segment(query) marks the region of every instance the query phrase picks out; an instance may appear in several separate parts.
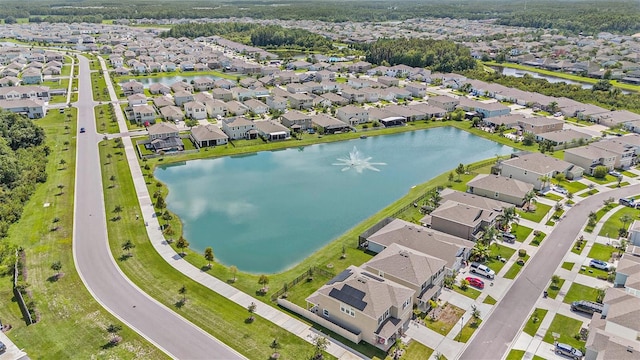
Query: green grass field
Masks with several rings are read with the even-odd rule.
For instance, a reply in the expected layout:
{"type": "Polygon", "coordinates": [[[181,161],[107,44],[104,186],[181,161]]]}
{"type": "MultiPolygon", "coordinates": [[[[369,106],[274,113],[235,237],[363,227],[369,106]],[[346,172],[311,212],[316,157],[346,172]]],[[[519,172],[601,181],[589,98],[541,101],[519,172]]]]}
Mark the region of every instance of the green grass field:
{"type": "Polygon", "coordinates": [[[484,304],[495,305],[497,302],[497,300],[492,297],[488,295],[483,302],[484,304]]]}
{"type": "MultiPolygon", "coordinates": [[[[475,300],[476,299],[480,296],[481,292],[477,290],[470,285],[465,289],[464,290],[458,286],[454,286],[453,289],[456,292],[463,295],[475,300]]],[[[485,285],[486,287],[486,282],[485,285]]]]}
{"type": "Polygon", "coordinates": [[[102,104],[104,105],[99,105],[94,108],[96,127],[97,132],[102,133],[116,134],[119,133],[119,129],[117,121],[111,109],[111,104],[102,104]]]}
{"type": "MultiPolygon", "coordinates": [[[[521,265],[516,262],[514,262],[506,273],[505,272],[504,278],[509,279],[515,279],[515,278],[522,269],[524,265],[521,265]]],[[[524,259],[525,259],[525,265],[530,257],[530,255],[526,255],[524,259]]]]}
{"type": "Polygon", "coordinates": [[[639,218],[640,214],[640,210],[629,207],[623,207],[610,216],[607,220],[603,225],[599,234],[601,236],[608,236],[613,238],[617,237],[618,233],[621,228],[628,229],[629,225],[635,220],[639,218]],[[631,219],[624,223],[620,220],[623,216],[627,216],[631,219]]]}
{"type": "Polygon", "coordinates": [[[595,243],[591,248],[587,256],[590,258],[597,259],[607,262],[611,259],[611,256],[614,251],[618,250],[612,246],[604,245],[606,244],[595,243]]]}
{"type": "Polygon", "coordinates": [[[482,322],[481,318],[476,320],[472,318],[473,319],[469,319],[456,338],[456,340],[460,342],[465,343],[470,339],[473,334],[479,327],[482,322]]]}
{"type": "Polygon", "coordinates": [[[536,308],[525,324],[523,331],[533,337],[538,330],[548,311],[547,309],[536,308]]]}
{"type": "Polygon", "coordinates": [[[526,351],[525,350],[521,350],[511,349],[506,358],[506,360],[522,360],[524,356],[526,351]]]}
{"type": "Polygon", "coordinates": [[[525,226],[520,225],[516,224],[517,225],[513,226],[511,231],[516,237],[516,241],[521,242],[523,242],[529,235],[532,231],[532,229],[525,226]]]}
{"type": "Polygon", "coordinates": [[[586,300],[595,302],[598,294],[598,290],[594,288],[590,287],[574,282],[565,296],[562,302],[569,304],[573,302],[573,301],[586,300]]]}
{"type": "Polygon", "coordinates": [[[573,268],[575,264],[574,262],[564,262],[561,267],[564,269],[571,271],[572,271],[573,268]]]}
{"type": "Polygon", "coordinates": [[[537,237],[536,235],[532,241],[531,241],[530,245],[535,246],[539,246],[544,239],[545,239],[546,235],[545,233],[539,232],[537,237]]]}
{"type": "Polygon", "coordinates": [[[557,314],[554,318],[545,335],[543,341],[550,344],[554,344],[553,332],[558,334],[561,336],[556,341],[568,344],[576,348],[580,348],[584,346],[586,342],[574,339],[574,335],[578,334],[582,326],[582,322],[578,320],[559,314],[557,314]]]}
{"type": "Polygon", "coordinates": [[[167,358],[164,354],[137,334],[122,324],[98,304],[86,289],[74,267],[72,245],[75,157],[76,141],[75,109],[66,109],[71,118],[52,110],[46,117],[36,122],[46,130],[47,144],[52,150],[49,156],[47,168],[48,178],[46,183],[38,185],[36,191],[26,205],[21,220],[10,228],[9,238],[2,240],[16,244],[24,248],[26,253],[29,286],[42,320],[38,323],[27,327],[16,303],[11,300],[13,296],[9,277],[5,277],[0,283],[0,317],[3,323],[12,325],[12,330],[6,333],[18,347],[26,350],[30,358],[68,359],[73,358],[117,358],[121,359],[148,358],[167,358]],[[109,335],[105,330],[109,324],[120,324],[123,328],[120,334],[124,340],[117,347],[108,347],[109,335]],[[54,261],[61,261],[64,276],[57,281],[50,280],[54,272],[50,267],[54,261]],[[51,231],[54,218],[58,218],[56,231],[51,231]],[[59,164],[63,159],[67,162],[63,167],[59,164]]]}
{"type": "Polygon", "coordinates": [[[541,203],[537,203],[535,206],[536,208],[534,212],[525,211],[517,210],[518,214],[524,219],[525,219],[539,223],[543,220],[544,216],[548,213],[551,208],[551,206],[541,203]]]}
{"type": "Polygon", "coordinates": [[[566,280],[561,278],[557,285],[550,284],[547,290],[548,294],[548,297],[555,299],[557,296],[565,281],[566,280]]]}

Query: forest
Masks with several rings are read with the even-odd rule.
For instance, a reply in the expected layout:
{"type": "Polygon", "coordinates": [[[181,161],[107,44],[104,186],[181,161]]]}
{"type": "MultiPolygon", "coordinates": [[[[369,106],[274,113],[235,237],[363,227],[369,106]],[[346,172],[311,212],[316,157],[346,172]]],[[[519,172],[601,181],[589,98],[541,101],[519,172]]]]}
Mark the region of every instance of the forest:
{"type": "Polygon", "coordinates": [[[635,0],[536,0],[521,1],[501,0],[458,0],[454,1],[430,0],[417,1],[401,0],[392,3],[380,0],[368,1],[357,0],[335,1],[288,0],[276,2],[270,0],[226,1],[187,0],[183,1],[151,0],[124,1],[84,0],[63,0],[54,2],[49,0],[32,0],[28,1],[0,0],[0,19],[11,20],[22,18],[30,18],[36,21],[74,22],[83,21],[96,23],[103,20],[116,19],[180,19],[248,17],[257,19],[320,20],[331,22],[364,21],[396,21],[411,18],[445,18],[483,20],[494,19],[498,24],[544,28],[555,28],[567,33],[593,35],[602,31],[629,34],[640,32],[640,3],[635,0]]]}
{"type": "Polygon", "coordinates": [[[375,42],[370,44],[360,44],[357,48],[365,51],[367,61],[380,65],[392,65],[402,64],[414,67],[426,67],[434,71],[445,72],[461,71],[475,68],[477,62],[472,57],[468,48],[450,41],[443,40],[423,39],[379,39],[375,42]]]}
{"type": "Polygon", "coordinates": [[[607,80],[602,80],[598,83],[594,85],[593,89],[584,89],[579,85],[571,85],[563,82],[555,83],[551,83],[544,79],[534,78],[527,74],[522,77],[506,76],[497,72],[491,73],[485,71],[481,69],[473,69],[461,73],[467,77],[489,82],[494,82],[506,86],[520,89],[520,90],[540,93],[549,96],[570,98],[580,102],[593,104],[604,108],[613,110],[624,109],[635,112],[640,113],[640,94],[636,93],[623,94],[620,90],[611,86],[607,80]]]}
{"type": "Polygon", "coordinates": [[[262,26],[257,24],[243,23],[234,23],[227,22],[223,23],[209,23],[199,24],[195,23],[183,24],[179,24],[173,27],[168,31],[160,35],[164,37],[173,37],[177,38],[182,37],[192,38],[212,36],[213,35],[222,36],[230,40],[254,46],[262,47],[267,49],[278,48],[292,48],[308,50],[328,52],[332,49],[332,42],[328,39],[322,36],[303,29],[289,28],[284,28],[278,25],[274,25],[262,26]]]}
{"type": "Polygon", "coordinates": [[[37,183],[45,182],[47,178],[46,170],[47,156],[50,150],[44,143],[45,137],[44,130],[26,117],[6,111],[0,109],[0,238],[6,237],[9,226],[20,219],[24,205],[33,193],[37,183]]]}

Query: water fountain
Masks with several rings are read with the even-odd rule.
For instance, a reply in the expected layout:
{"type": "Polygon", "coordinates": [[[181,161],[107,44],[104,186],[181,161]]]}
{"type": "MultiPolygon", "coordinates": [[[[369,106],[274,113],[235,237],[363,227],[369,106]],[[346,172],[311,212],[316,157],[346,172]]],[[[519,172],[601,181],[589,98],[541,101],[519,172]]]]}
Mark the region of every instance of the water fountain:
{"type": "Polygon", "coordinates": [[[387,165],[386,163],[376,162],[370,162],[371,157],[363,157],[359,150],[354,146],[352,150],[349,154],[349,158],[336,158],[339,162],[331,164],[337,166],[342,166],[341,172],[347,171],[353,168],[358,172],[356,173],[362,173],[365,169],[378,172],[381,170],[375,167],[378,166],[387,165]]]}

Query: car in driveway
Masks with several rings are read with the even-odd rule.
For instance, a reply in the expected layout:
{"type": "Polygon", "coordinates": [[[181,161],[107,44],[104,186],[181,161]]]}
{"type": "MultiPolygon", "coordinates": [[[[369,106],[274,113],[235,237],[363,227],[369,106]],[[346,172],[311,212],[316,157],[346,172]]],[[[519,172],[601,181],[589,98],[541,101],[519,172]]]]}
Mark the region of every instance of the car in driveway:
{"type": "Polygon", "coordinates": [[[607,172],[610,173],[608,174],[617,178],[622,176],[622,174],[616,171],[612,171],[614,170],[607,172]]]}
{"type": "Polygon", "coordinates": [[[575,301],[571,303],[571,310],[574,311],[578,311],[583,312],[589,314],[598,313],[602,313],[603,309],[603,305],[602,304],[584,300],[579,300],[581,301],[575,301]]]}
{"type": "Polygon", "coordinates": [[[565,195],[569,194],[568,193],[567,189],[561,186],[556,186],[552,189],[556,192],[565,195]]]}
{"type": "Polygon", "coordinates": [[[596,259],[592,259],[589,264],[589,266],[595,268],[607,271],[610,270],[610,269],[612,265],[604,261],[596,259]]]}
{"type": "Polygon", "coordinates": [[[476,262],[472,262],[470,265],[470,272],[473,273],[481,275],[490,279],[493,279],[495,276],[495,272],[491,269],[484,265],[476,262]]]}
{"type": "Polygon", "coordinates": [[[480,289],[484,289],[484,282],[478,278],[474,277],[466,277],[465,280],[470,283],[468,284],[471,286],[480,289]]]}
{"type": "Polygon", "coordinates": [[[575,360],[579,360],[583,358],[583,353],[579,350],[567,344],[561,343],[556,343],[555,349],[555,353],[557,354],[566,356],[575,360]]]}

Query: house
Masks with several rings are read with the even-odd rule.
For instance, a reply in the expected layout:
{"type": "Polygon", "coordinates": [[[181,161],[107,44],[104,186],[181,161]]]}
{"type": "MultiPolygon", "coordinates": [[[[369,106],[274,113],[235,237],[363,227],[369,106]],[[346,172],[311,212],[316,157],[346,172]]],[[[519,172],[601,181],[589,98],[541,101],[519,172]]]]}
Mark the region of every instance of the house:
{"type": "Polygon", "coordinates": [[[349,99],[347,99],[337,94],[329,92],[331,93],[329,93],[324,94],[319,96],[331,102],[332,106],[345,106],[349,104],[350,103],[349,99]]]}
{"type": "Polygon", "coordinates": [[[427,87],[426,84],[420,83],[413,82],[405,84],[405,89],[410,92],[413,97],[417,97],[422,98],[426,96],[427,87]]]}
{"type": "Polygon", "coordinates": [[[354,73],[363,73],[372,68],[372,64],[368,62],[364,61],[358,61],[347,66],[348,71],[354,73]]]}
{"type": "Polygon", "coordinates": [[[420,222],[435,230],[444,232],[455,236],[474,241],[480,238],[483,231],[494,224],[497,216],[502,213],[493,209],[485,209],[456,202],[449,200],[444,202],[429,215],[425,216],[420,222]]]}
{"type": "Polygon", "coordinates": [[[142,105],[134,106],[131,111],[132,120],[139,124],[151,123],[151,124],[155,123],[156,113],[154,107],[144,104],[146,105],[142,105]]]}
{"type": "Polygon", "coordinates": [[[264,121],[256,121],[255,125],[259,135],[264,139],[269,141],[284,140],[289,139],[291,134],[290,130],[281,124],[275,121],[271,120],[266,120],[264,121]]]}
{"type": "Polygon", "coordinates": [[[526,117],[518,120],[517,124],[521,127],[523,131],[535,134],[547,133],[548,132],[558,131],[563,129],[564,121],[556,119],[544,117],[536,117],[526,118],[526,117]]]}
{"type": "Polygon", "coordinates": [[[233,100],[233,94],[230,90],[222,88],[216,88],[210,91],[214,99],[218,99],[226,102],[229,101],[233,100]]]}
{"type": "Polygon", "coordinates": [[[321,114],[312,115],[311,120],[312,126],[316,128],[321,133],[332,134],[339,131],[350,131],[350,126],[343,122],[335,118],[325,114],[319,113],[321,114]]]}
{"type": "Polygon", "coordinates": [[[640,246],[640,221],[638,220],[634,220],[629,227],[629,235],[628,239],[630,244],[634,246],[640,246]]]}
{"type": "Polygon", "coordinates": [[[593,172],[596,167],[601,166],[606,167],[608,171],[614,169],[616,162],[616,154],[607,150],[591,146],[585,146],[581,147],[573,148],[565,150],[564,156],[564,160],[583,168],[588,175],[593,175],[593,172]]]}
{"type": "Polygon", "coordinates": [[[147,103],[147,97],[143,94],[134,94],[127,97],[127,100],[130,106],[142,105],[146,105],[147,103]]]}
{"type": "Polygon", "coordinates": [[[582,176],[582,168],[569,162],[565,161],[539,153],[528,153],[530,154],[519,155],[503,161],[500,164],[500,172],[502,176],[511,178],[532,184],[536,190],[541,190],[547,187],[552,179],[559,173],[564,174],[567,179],[576,179],[582,176]]]}
{"type": "Polygon", "coordinates": [[[31,119],[41,118],[46,115],[46,109],[42,100],[34,99],[28,99],[8,100],[0,100],[0,108],[5,110],[24,115],[31,119]]]}
{"type": "Polygon", "coordinates": [[[9,76],[0,79],[0,87],[12,87],[20,85],[21,81],[20,79],[16,77],[9,76]]]}
{"type": "Polygon", "coordinates": [[[25,84],[38,84],[42,82],[43,81],[42,72],[39,70],[35,68],[29,68],[25,70],[24,70],[22,74],[22,83],[25,84]]]}
{"type": "Polygon", "coordinates": [[[361,266],[363,269],[372,273],[380,277],[400,284],[414,291],[413,304],[416,304],[419,309],[425,310],[430,309],[429,300],[436,299],[439,295],[443,286],[443,280],[446,273],[446,261],[420,252],[414,249],[393,243],[370,260],[361,266]]]}
{"type": "Polygon", "coordinates": [[[524,205],[526,195],[533,190],[533,185],[515,179],[496,175],[480,174],[467,183],[467,190],[469,193],[494,199],[512,204],[520,207],[524,205]]]}
{"type": "Polygon", "coordinates": [[[419,113],[424,114],[424,118],[430,119],[431,118],[443,118],[446,114],[446,110],[442,108],[422,103],[417,103],[419,104],[414,104],[408,105],[408,109],[409,108],[419,113]]]}
{"type": "Polygon", "coordinates": [[[377,82],[386,86],[398,86],[399,84],[399,79],[395,77],[385,76],[380,76],[377,78],[377,82]]]}
{"type": "Polygon", "coordinates": [[[358,89],[346,87],[342,90],[341,95],[343,97],[347,99],[352,103],[364,103],[366,100],[366,94],[362,91],[358,89]]]}
{"type": "Polygon", "coordinates": [[[234,87],[230,89],[230,90],[233,95],[233,98],[238,100],[241,101],[252,98],[256,95],[253,89],[238,87],[234,87]]]}
{"type": "Polygon", "coordinates": [[[163,119],[167,121],[173,121],[175,122],[180,121],[184,119],[184,115],[182,111],[179,107],[172,105],[168,105],[170,106],[165,106],[159,109],[162,119],[163,119]]]}
{"type": "Polygon", "coordinates": [[[129,96],[135,94],[140,94],[144,93],[144,86],[141,82],[133,81],[132,80],[121,84],[121,87],[125,96],[129,96]]]}
{"type": "Polygon", "coordinates": [[[420,252],[427,255],[446,261],[445,267],[450,275],[462,267],[464,261],[468,259],[470,255],[471,249],[475,246],[474,242],[442,232],[420,226],[403,220],[391,218],[386,218],[373,226],[359,236],[359,245],[364,248],[373,253],[379,253],[393,244],[397,244],[420,252]]]}
{"type": "Polygon", "coordinates": [[[232,101],[226,102],[225,105],[227,109],[227,113],[230,115],[234,116],[238,116],[243,115],[249,110],[244,104],[234,100],[232,101]]]}
{"type": "Polygon", "coordinates": [[[285,111],[287,107],[289,101],[285,98],[280,96],[268,96],[266,100],[266,104],[268,105],[270,109],[278,111],[285,111]]]}
{"type": "Polygon", "coordinates": [[[154,97],[152,101],[156,109],[160,109],[163,107],[172,105],[173,107],[175,104],[173,98],[166,96],[161,96],[159,97],[154,97]]]}
{"type": "Polygon", "coordinates": [[[434,106],[444,109],[448,112],[453,111],[460,102],[459,100],[452,97],[447,96],[443,95],[428,98],[428,104],[434,106]]]}
{"type": "Polygon", "coordinates": [[[313,98],[305,94],[297,93],[293,94],[291,94],[288,96],[291,108],[294,109],[307,109],[312,108],[313,104],[313,98]]]}
{"type": "Polygon", "coordinates": [[[227,115],[227,108],[226,104],[222,101],[217,99],[209,99],[204,101],[204,105],[206,106],[208,115],[211,117],[223,117],[227,115]]]}
{"type": "Polygon", "coordinates": [[[607,139],[591,143],[590,145],[594,147],[606,150],[615,154],[616,156],[614,167],[617,169],[628,169],[635,161],[636,151],[636,147],[625,142],[621,140],[615,139],[607,139]]]}
{"type": "Polygon", "coordinates": [[[537,141],[547,141],[553,146],[557,148],[564,145],[564,148],[573,147],[587,143],[591,140],[592,136],[588,134],[571,129],[564,129],[555,131],[542,133],[537,135],[536,138],[537,141]]]}
{"type": "Polygon", "coordinates": [[[193,86],[185,81],[178,81],[170,85],[170,87],[174,93],[183,92],[187,92],[192,93],[194,90],[193,86]]]}
{"type": "Polygon", "coordinates": [[[245,106],[249,108],[249,110],[256,114],[264,114],[268,112],[269,108],[268,106],[261,101],[256,99],[250,99],[243,102],[245,106]]]}
{"type": "Polygon", "coordinates": [[[200,91],[204,91],[209,90],[214,88],[214,80],[210,78],[200,77],[198,77],[192,81],[193,86],[195,90],[200,91]]]}
{"type": "MultiPolygon", "coordinates": [[[[626,287],[627,292],[631,292],[636,296],[640,297],[640,291],[636,295],[636,290],[640,290],[640,257],[634,255],[630,253],[626,252],[621,257],[616,268],[615,279],[613,282],[615,288],[626,287]]],[[[635,234],[637,242],[637,229],[635,234]]],[[[633,245],[634,241],[630,240],[633,245]]],[[[638,223],[637,219],[634,223],[638,223]]],[[[635,224],[636,228],[639,224],[635,224]]]]}
{"type": "Polygon", "coordinates": [[[184,90],[180,90],[173,94],[174,101],[176,105],[177,106],[182,107],[183,105],[184,104],[195,100],[193,94],[190,92],[184,90]]]}
{"type": "Polygon", "coordinates": [[[151,94],[155,95],[159,94],[166,95],[171,93],[171,88],[168,86],[164,84],[160,83],[154,83],[149,86],[149,90],[151,94]]]}
{"type": "Polygon", "coordinates": [[[281,115],[280,120],[283,125],[287,127],[297,130],[306,130],[311,128],[312,124],[311,116],[296,110],[291,110],[281,115]]]}
{"type": "Polygon", "coordinates": [[[150,140],[161,139],[173,137],[179,137],[179,131],[176,125],[172,123],[168,122],[162,122],[155,124],[148,127],[148,134],[150,140]]]}
{"type": "Polygon", "coordinates": [[[30,86],[22,86],[0,87],[0,100],[16,100],[23,99],[40,100],[45,102],[50,101],[50,92],[49,87],[43,86],[30,86]]]}
{"type": "Polygon", "coordinates": [[[349,105],[338,109],[336,113],[336,117],[342,121],[352,126],[367,122],[369,121],[369,113],[367,109],[359,107],[349,105]]]}
{"type": "Polygon", "coordinates": [[[184,107],[186,116],[192,119],[199,120],[206,119],[208,114],[207,115],[207,110],[206,106],[202,103],[197,101],[190,101],[185,103],[184,102],[184,107]]]}
{"type": "Polygon", "coordinates": [[[204,125],[199,125],[192,128],[190,136],[193,141],[199,148],[206,147],[222,145],[227,144],[229,137],[217,126],[213,124],[208,124],[204,125]]]}
{"type": "Polygon", "coordinates": [[[182,139],[176,136],[177,137],[173,137],[157,138],[150,141],[150,146],[156,153],[169,152],[173,152],[182,151],[184,148],[184,144],[182,141],[182,139]]]}
{"type": "Polygon", "coordinates": [[[234,118],[226,119],[222,119],[222,129],[225,134],[232,140],[243,139],[255,139],[258,133],[256,129],[255,123],[243,117],[239,116],[234,118]]]}
{"type": "Polygon", "coordinates": [[[336,276],[307,298],[308,310],[325,321],[313,320],[320,323],[333,323],[346,330],[357,337],[357,341],[364,341],[375,346],[381,347],[385,351],[389,349],[407,328],[412,315],[412,300],[415,295],[415,291],[392,281],[381,278],[369,272],[354,266],[349,266],[345,271],[336,276]]]}

